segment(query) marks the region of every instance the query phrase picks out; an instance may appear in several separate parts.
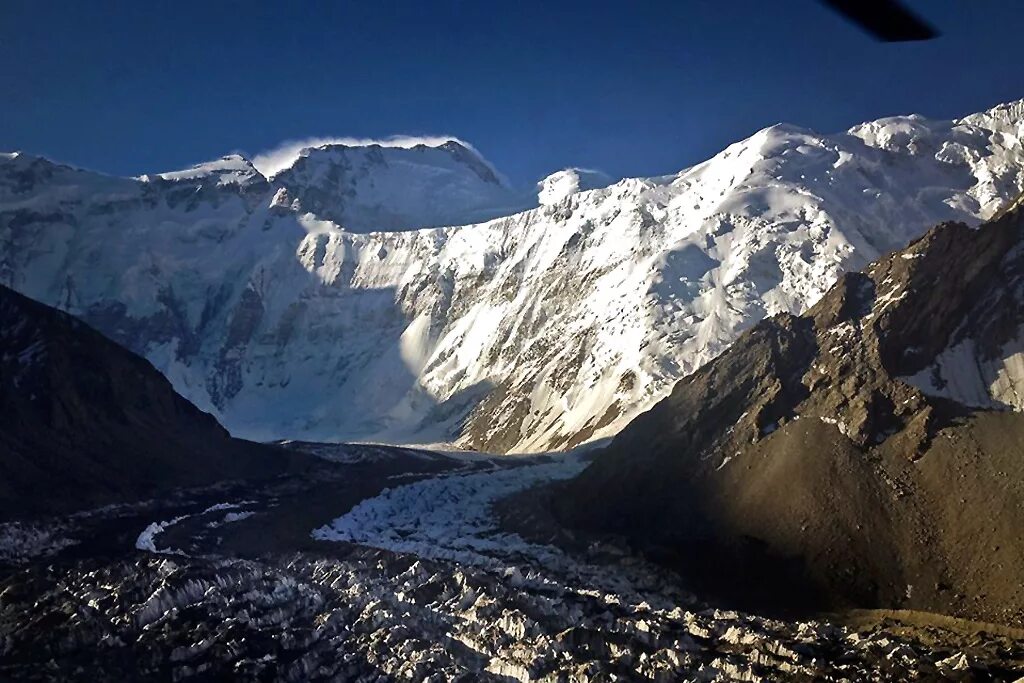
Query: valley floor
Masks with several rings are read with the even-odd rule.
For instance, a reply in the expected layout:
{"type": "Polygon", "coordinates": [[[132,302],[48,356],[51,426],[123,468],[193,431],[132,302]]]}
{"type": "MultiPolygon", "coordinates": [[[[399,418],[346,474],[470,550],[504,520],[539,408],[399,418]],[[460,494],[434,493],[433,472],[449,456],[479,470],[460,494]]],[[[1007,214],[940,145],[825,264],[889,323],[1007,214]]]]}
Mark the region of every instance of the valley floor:
{"type": "Polygon", "coordinates": [[[227,486],[184,494],[170,501],[107,509],[50,524],[0,525],[0,626],[0,680],[99,680],[140,677],[170,680],[277,680],[590,681],[635,680],[1015,680],[1024,675],[1024,634],[1008,629],[903,613],[858,613],[831,620],[784,620],[707,607],[682,590],[676,577],[616,549],[599,545],[572,551],[529,541],[501,527],[494,503],[529,487],[573,476],[586,466],[585,454],[530,458],[453,458],[436,454],[363,446],[320,447],[294,444],[335,462],[335,466],[301,480],[285,479],[259,489],[227,486]]]}

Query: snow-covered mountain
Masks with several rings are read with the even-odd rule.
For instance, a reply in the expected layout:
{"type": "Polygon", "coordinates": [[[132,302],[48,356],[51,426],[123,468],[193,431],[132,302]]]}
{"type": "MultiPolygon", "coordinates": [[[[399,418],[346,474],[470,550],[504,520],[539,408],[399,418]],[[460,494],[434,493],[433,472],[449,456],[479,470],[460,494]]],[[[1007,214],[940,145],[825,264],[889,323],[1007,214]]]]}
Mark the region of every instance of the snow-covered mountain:
{"type": "Polygon", "coordinates": [[[489,164],[472,149],[453,140],[433,146],[419,144],[409,147],[386,147],[376,144],[355,147],[343,144],[327,144],[302,150],[289,167],[274,175],[275,185],[284,190],[277,200],[295,205],[296,209],[336,223],[353,232],[400,230],[478,222],[513,213],[533,205],[531,198],[508,187],[489,164]]]}
{"type": "Polygon", "coordinates": [[[931,121],[915,116],[882,119],[830,136],[786,125],[771,126],[676,175],[630,179],[586,191],[593,178],[573,171],[544,180],[534,208],[477,224],[410,230],[419,225],[465,221],[505,209],[516,196],[475,152],[455,142],[409,150],[326,145],[306,151],[269,180],[237,156],[181,172],[126,180],[78,170],[24,154],[0,156],[0,282],[74,313],[150,359],[186,397],[213,413],[235,434],[255,438],[362,439],[412,443],[443,441],[496,451],[554,449],[612,433],[669,392],[674,382],[721,352],[739,333],[770,313],[806,310],[847,270],[857,269],[948,218],[977,224],[1024,190],[1024,101],[953,121],[931,121]]]}
{"type": "Polygon", "coordinates": [[[602,172],[593,170],[576,168],[568,168],[550,175],[538,183],[538,199],[541,205],[552,205],[560,202],[570,195],[583,191],[606,187],[614,182],[612,178],[602,172]]]}

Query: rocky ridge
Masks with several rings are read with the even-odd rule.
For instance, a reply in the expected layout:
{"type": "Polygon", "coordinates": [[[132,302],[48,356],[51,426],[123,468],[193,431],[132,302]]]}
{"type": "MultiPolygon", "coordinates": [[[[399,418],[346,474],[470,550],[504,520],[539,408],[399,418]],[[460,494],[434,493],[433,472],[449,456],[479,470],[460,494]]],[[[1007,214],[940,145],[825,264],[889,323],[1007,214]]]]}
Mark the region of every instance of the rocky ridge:
{"type": "MultiPolygon", "coordinates": [[[[757,559],[778,570],[775,604],[801,600],[817,607],[905,607],[1018,624],[1024,620],[1022,545],[1024,466],[1019,459],[1024,423],[1013,402],[1021,385],[1018,367],[1024,287],[1024,223],[1018,210],[976,229],[956,223],[940,225],[906,248],[875,262],[863,272],[847,274],[805,316],[781,315],[755,326],[720,357],[680,382],[669,397],[635,420],[555,502],[562,520],[624,536],[713,590],[729,592],[752,583],[743,580],[743,566],[757,559]],[[959,349],[958,363],[949,362],[950,349],[959,349]],[[604,502],[600,507],[583,505],[595,498],[604,502]]],[[[755,591],[733,598],[755,601],[768,597],[755,591]]]]}
{"type": "Polygon", "coordinates": [[[71,511],[90,505],[136,499],[182,486],[208,484],[227,478],[269,477],[288,469],[295,457],[271,448],[234,439],[213,419],[176,394],[168,381],[149,362],[125,350],[80,321],[0,285],[0,477],[0,510],[6,519],[42,512],[71,511]]]}

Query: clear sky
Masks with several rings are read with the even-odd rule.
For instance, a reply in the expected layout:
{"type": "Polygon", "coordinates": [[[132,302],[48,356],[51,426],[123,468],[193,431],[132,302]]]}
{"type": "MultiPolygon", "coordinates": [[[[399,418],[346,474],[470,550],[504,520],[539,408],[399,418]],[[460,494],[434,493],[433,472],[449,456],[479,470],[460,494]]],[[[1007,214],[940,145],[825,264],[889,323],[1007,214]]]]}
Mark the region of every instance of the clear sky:
{"type": "Polygon", "coordinates": [[[496,2],[487,0],[283,2],[208,0],[201,2],[61,2],[0,0],[0,150],[33,152],[92,169],[121,174],[170,170],[235,151],[253,155],[289,139],[323,136],[379,137],[394,134],[452,134],[471,142],[514,182],[522,184],[568,165],[596,168],[618,176],[668,174],[700,161],[762,127],[784,121],[830,133],[882,115],[917,112],[932,117],[950,118],[1024,96],[1024,3],[1020,0],[919,0],[909,3],[944,33],[935,42],[906,44],[878,44],[813,0],[733,0],[496,2]]]}

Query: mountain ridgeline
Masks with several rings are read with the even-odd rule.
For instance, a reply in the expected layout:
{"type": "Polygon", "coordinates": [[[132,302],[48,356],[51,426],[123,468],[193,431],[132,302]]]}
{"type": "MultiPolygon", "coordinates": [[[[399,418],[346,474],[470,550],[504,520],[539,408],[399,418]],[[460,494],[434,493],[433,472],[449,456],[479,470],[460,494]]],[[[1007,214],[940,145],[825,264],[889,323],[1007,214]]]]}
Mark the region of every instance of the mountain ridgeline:
{"type": "Polygon", "coordinates": [[[267,478],[285,472],[297,456],[274,448],[233,439],[214,419],[175,393],[170,383],[149,362],[125,350],[79,320],[0,286],[0,479],[0,512],[5,518],[49,512],[63,512],[115,502],[133,501],[180,487],[205,485],[226,479],[267,478]]]}
{"type": "Polygon", "coordinates": [[[909,243],[939,221],[957,220],[976,226],[1024,189],[1023,103],[1017,102],[951,122],[912,116],[882,119],[830,136],[787,125],[772,126],[675,175],[617,181],[592,171],[568,169],[543,180],[533,198],[511,189],[474,150],[455,141],[409,147],[327,144],[300,151],[268,177],[237,154],[178,172],[117,179],[23,154],[0,155],[0,283],[71,313],[152,362],[184,396],[243,438],[445,443],[500,453],[560,449],[615,433],[670,392],[672,385],[723,351],[737,336],[766,316],[806,311],[841,276],[909,243]]]}
{"type": "Polygon", "coordinates": [[[947,222],[859,273],[847,274],[803,316],[781,314],[754,326],[723,354],[677,384],[671,394],[628,426],[581,476],[554,496],[558,516],[568,524],[619,536],[679,570],[713,594],[754,604],[825,607],[902,607],[1014,624],[1024,623],[1024,458],[1024,416],[1019,413],[1024,395],[1024,218],[1015,209],[978,229],[947,222]]]}

